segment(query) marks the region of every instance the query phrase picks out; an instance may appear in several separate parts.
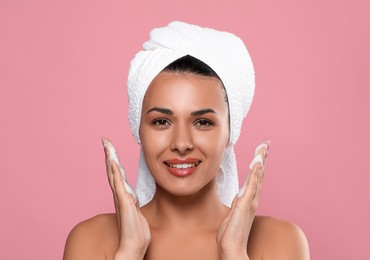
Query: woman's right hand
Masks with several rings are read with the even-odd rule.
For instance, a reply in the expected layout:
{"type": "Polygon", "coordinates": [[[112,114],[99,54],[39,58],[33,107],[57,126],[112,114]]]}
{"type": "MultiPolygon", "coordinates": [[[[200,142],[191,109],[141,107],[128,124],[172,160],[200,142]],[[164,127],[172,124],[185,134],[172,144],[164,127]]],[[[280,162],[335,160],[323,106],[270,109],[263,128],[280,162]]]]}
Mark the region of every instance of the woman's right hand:
{"type": "Polygon", "coordinates": [[[119,244],[114,260],[128,259],[130,260],[143,259],[149,245],[151,238],[150,229],[148,223],[142,214],[134,191],[128,183],[123,169],[119,162],[117,155],[113,146],[108,139],[102,138],[105,154],[105,161],[109,183],[112,190],[117,220],[119,239],[119,244]]]}

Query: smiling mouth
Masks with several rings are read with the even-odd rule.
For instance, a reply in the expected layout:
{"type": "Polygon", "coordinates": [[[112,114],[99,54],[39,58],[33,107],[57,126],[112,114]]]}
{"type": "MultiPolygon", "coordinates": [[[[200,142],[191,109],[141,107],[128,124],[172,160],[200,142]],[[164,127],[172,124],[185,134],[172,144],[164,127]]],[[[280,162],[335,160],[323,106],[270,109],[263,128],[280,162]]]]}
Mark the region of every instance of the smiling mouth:
{"type": "Polygon", "coordinates": [[[171,164],[164,162],[165,164],[166,165],[171,168],[182,169],[192,168],[197,166],[202,162],[200,161],[199,161],[195,163],[187,163],[175,164],[171,164]]]}

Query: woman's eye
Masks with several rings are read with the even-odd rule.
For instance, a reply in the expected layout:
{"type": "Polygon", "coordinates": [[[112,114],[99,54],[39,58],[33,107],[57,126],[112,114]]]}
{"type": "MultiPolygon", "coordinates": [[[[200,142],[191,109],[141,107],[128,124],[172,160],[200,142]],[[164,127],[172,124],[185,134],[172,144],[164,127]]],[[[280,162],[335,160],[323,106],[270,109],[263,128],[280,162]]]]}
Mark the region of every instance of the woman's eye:
{"type": "Polygon", "coordinates": [[[212,127],[214,125],[212,121],[205,119],[200,119],[196,121],[194,125],[199,128],[202,129],[208,129],[212,127]]]}
{"type": "Polygon", "coordinates": [[[170,126],[170,122],[166,119],[161,118],[159,119],[155,119],[151,121],[151,125],[152,125],[159,128],[168,128],[166,127],[170,126]]]}

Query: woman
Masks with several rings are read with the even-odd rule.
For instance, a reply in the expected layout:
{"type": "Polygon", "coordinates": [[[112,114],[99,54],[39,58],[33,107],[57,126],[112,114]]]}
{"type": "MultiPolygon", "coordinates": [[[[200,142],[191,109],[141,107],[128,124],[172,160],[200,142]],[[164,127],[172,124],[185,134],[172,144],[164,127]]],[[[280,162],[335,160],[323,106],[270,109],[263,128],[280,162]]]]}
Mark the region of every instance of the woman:
{"type": "Polygon", "coordinates": [[[231,34],[175,21],[166,27],[153,30],[149,41],[144,44],[144,51],[139,52],[131,63],[128,85],[131,129],[141,148],[136,194],[125,180],[123,169],[119,162],[112,145],[107,139],[103,139],[109,183],[112,189],[117,213],[100,215],[79,224],[72,231],[67,240],[64,256],[64,260],[79,259],[290,259],[309,259],[308,245],[303,232],[293,224],[268,217],[254,216],[261,188],[266,158],[270,143],[266,142],[256,148],[256,155],[250,166],[250,175],[242,189],[238,192],[237,174],[233,146],[238,138],[242,121],[250,106],[254,91],[254,71],[248,52],[240,39],[231,34]]]}

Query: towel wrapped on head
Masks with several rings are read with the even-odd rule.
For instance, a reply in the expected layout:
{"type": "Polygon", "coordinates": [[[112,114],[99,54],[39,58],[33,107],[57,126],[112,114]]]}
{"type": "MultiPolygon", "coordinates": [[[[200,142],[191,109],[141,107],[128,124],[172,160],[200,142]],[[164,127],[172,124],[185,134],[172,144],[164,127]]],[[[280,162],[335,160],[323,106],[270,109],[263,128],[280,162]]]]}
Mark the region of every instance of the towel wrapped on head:
{"type": "MultiPolygon", "coordinates": [[[[150,34],[150,40],[144,43],[143,50],[138,52],[131,62],[128,79],[129,118],[131,130],[136,140],[140,144],[139,130],[141,117],[142,104],[145,93],[151,82],[167,65],[184,56],[189,55],[201,60],[214,70],[221,80],[227,93],[230,118],[230,139],[217,175],[217,190],[220,200],[226,205],[230,206],[239,189],[236,162],[233,146],[239,137],[243,119],[246,115],[253,100],[255,84],[253,63],[242,40],[233,34],[182,22],[175,21],[164,27],[153,29],[150,34]]],[[[155,182],[146,164],[142,149],[140,155],[138,176],[136,186],[136,191],[140,205],[145,205],[153,198],[155,191],[155,182]]]]}

